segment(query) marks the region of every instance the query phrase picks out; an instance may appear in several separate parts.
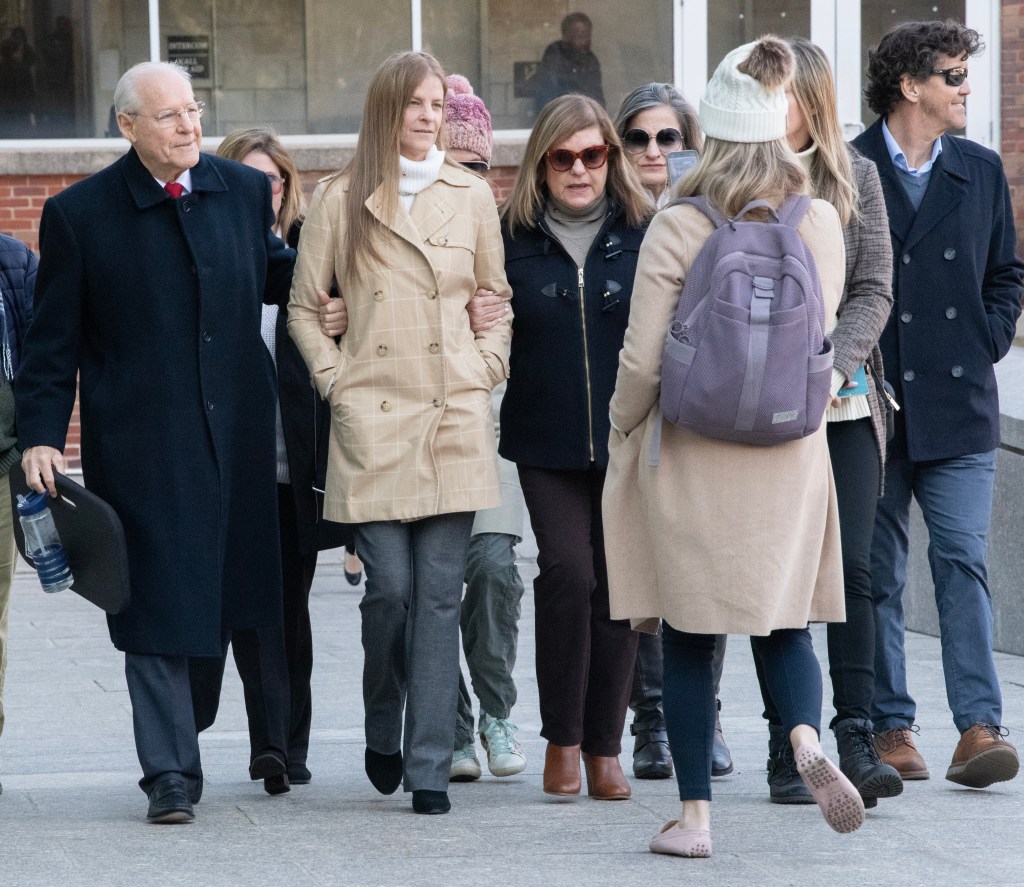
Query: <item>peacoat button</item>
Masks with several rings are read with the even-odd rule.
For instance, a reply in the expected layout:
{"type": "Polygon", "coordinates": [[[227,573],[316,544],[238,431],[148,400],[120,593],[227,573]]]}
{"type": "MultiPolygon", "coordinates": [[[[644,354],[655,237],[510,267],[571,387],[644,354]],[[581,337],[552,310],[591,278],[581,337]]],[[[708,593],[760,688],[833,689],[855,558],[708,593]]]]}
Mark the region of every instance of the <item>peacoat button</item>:
{"type": "Polygon", "coordinates": [[[203,331],[203,340],[206,344],[210,342],[212,338],[211,334],[207,331],[203,331]]]}
{"type": "Polygon", "coordinates": [[[374,300],[381,303],[384,299],[384,295],[382,291],[376,291],[373,295],[374,300]]]}
{"type": "Polygon", "coordinates": [[[901,313],[900,318],[902,322],[907,323],[911,322],[913,316],[912,312],[905,311],[901,313]]]}
{"type": "Polygon", "coordinates": [[[956,254],[956,250],[953,248],[946,248],[943,253],[944,260],[951,260],[955,258],[956,254]]]}
{"type": "Polygon", "coordinates": [[[902,263],[906,265],[910,263],[911,259],[910,255],[905,253],[902,257],[902,263]]]}
{"type": "Polygon", "coordinates": [[[438,343],[429,343],[428,350],[433,354],[437,354],[440,349],[438,343]]]}
{"type": "Polygon", "coordinates": [[[903,379],[908,382],[913,381],[915,377],[914,371],[910,370],[906,370],[903,374],[903,379]]]}
{"type": "Polygon", "coordinates": [[[433,406],[438,408],[442,406],[443,404],[443,400],[439,398],[435,398],[432,402],[433,406]]]}
{"type": "Polygon", "coordinates": [[[383,401],[380,406],[380,409],[384,412],[390,412],[393,406],[387,401],[383,401]]]}
{"type": "Polygon", "coordinates": [[[945,311],[945,315],[947,319],[955,319],[957,315],[957,309],[954,307],[948,307],[945,311]]]}
{"type": "Polygon", "coordinates": [[[388,348],[383,344],[378,346],[376,350],[379,357],[380,356],[386,356],[388,352],[388,348]]]}
{"type": "Polygon", "coordinates": [[[214,403],[210,400],[206,401],[206,406],[209,412],[214,410],[214,403]]]}
{"type": "Polygon", "coordinates": [[[958,365],[954,365],[951,369],[951,375],[955,378],[959,378],[963,376],[964,371],[962,367],[958,365]]]}

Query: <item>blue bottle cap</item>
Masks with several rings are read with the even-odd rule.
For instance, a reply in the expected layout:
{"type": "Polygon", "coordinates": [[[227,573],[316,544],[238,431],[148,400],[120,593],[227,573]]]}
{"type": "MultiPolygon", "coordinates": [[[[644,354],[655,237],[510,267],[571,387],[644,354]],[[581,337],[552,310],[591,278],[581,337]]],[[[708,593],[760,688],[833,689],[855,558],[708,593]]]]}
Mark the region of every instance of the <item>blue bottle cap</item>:
{"type": "Polygon", "coordinates": [[[41,512],[47,508],[47,502],[48,494],[45,492],[33,492],[26,496],[21,494],[17,496],[18,502],[17,509],[20,516],[29,516],[37,514],[41,512]]]}

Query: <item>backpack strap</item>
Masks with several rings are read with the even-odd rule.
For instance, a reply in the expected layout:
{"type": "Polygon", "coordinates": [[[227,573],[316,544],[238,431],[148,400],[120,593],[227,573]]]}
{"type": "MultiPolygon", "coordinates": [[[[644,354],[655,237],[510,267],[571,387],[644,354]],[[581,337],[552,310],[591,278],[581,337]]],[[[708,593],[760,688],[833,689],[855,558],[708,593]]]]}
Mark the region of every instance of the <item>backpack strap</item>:
{"type": "Polygon", "coordinates": [[[810,207],[811,198],[804,194],[793,194],[787,198],[777,212],[777,217],[780,223],[796,228],[804,218],[810,207]]]}
{"type": "Polygon", "coordinates": [[[721,227],[729,221],[710,205],[706,197],[702,195],[696,195],[691,197],[677,198],[668,203],[665,208],[680,205],[690,205],[697,209],[709,219],[714,225],[717,228],[721,227]]]}

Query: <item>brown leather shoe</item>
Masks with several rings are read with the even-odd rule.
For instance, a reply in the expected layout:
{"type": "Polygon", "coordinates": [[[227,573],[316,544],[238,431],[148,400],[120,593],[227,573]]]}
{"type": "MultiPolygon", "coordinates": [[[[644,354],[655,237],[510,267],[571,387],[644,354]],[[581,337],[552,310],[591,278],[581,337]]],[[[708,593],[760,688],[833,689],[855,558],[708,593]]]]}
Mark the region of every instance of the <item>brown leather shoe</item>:
{"type": "Polygon", "coordinates": [[[583,759],[586,770],[589,796],[599,800],[622,800],[629,799],[631,795],[631,788],[623,773],[617,756],[602,756],[583,753],[583,759]]]}
{"type": "Polygon", "coordinates": [[[974,788],[984,788],[995,782],[1008,781],[1016,776],[1019,768],[1019,760],[1016,748],[1002,737],[1009,734],[1004,727],[987,724],[975,724],[963,733],[954,752],[952,761],[947,771],[946,779],[955,783],[974,788]]]}
{"type": "Polygon", "coordinates": [[[549,742],[546,749],[543,779],[543,791],[548,794],[564,796],[579,795],[581,788],[580,757],[580,745],[559,746],[549,742]]]}
{"type": "Polygon", "coordinates": [[[924,780],[930,777],[927,765],[917,749],[913,739],[913,731],[910,727],[888,729],[875,736],[875,747],[882,762],[895,768],[903,780],[924,780]]]}

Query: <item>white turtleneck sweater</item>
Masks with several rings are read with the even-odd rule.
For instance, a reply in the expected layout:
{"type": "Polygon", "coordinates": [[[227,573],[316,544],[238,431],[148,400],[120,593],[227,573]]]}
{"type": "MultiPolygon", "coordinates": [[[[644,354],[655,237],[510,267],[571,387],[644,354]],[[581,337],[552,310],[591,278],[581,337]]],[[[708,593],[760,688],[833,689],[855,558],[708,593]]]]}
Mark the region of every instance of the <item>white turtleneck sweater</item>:
{"type": "Polygon", "coordinates": [[[401,176],[399,184],[399,198],[406,211],[410,211],[416,195],[437,180],[441,166],[445,158],[445,154],[436,147],[432,146],[426,158],[421,161],[416,161],[400,156],[400,168],[401,176]]]}

